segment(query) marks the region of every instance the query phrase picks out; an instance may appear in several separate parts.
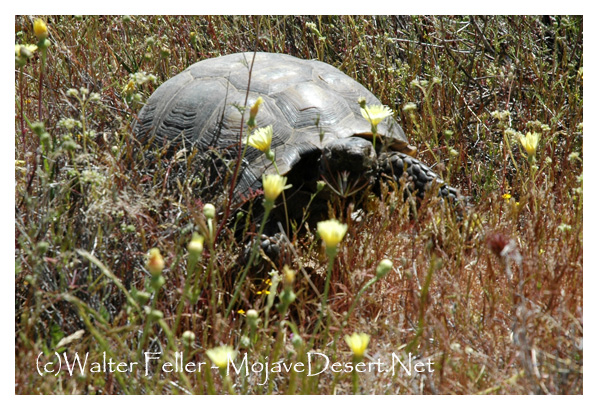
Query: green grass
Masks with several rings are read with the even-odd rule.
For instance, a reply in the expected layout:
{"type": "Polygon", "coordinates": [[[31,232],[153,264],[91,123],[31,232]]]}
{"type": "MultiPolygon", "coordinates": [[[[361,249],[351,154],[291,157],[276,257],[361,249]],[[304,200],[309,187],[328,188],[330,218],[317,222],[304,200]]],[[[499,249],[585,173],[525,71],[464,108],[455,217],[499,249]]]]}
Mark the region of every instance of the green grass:
{"type": "MultiPolygon", "coordinates": [[[[15,232],[16,393],[97,393],[101,394],[226,393],[529,394],[582,394],[583,365],[582,134],[583,102],[582,17],[265,17],[67,17],[46,17],[51,43],[44,60],[40,49],[21,67],[15,64],[15,232]],[[245,245],[227,224],[214,244],[207,241],[200,256],[186,249],[195,231],[208,235],[209,229],[196,188],[203,183],[199,174],[133,139],[132,126],[136,114],[155,87],[198,60],[246,50],[281,52],[329,63],[356,79],[392,108],[421,159],[471,199],[473,205],[460,219],[437,199],[428,196],[414,213],[393,189],[369,199],[361,220],[350,219],[353,203],[341,199],[330,204],[330,214],[350,226],[331,268],[326,313],[319,311],[329,263],[314,229],[291,237],[293,283],[278,266],[270,277],[250,266],[243,282],[238,281],[245,268],[239,258],[245,245]],[[103,353],[119,362],[143,362],[142,352],[163,352],[162,362],[182,352],[186,362],[210,362],[205,351],[224,344],[237,350],[236,366],[247,352],[248,362],[306,362],[309,350],[328,355],[331,361],[352,362],[352,353],[342,336],[363,331],[371,336],[364,362],[410,357],[434,363],[434,371],[411,375],[378,372],[344,373],[271,372],[264,386],[265,372],[227,377],[216,371],[166,373],[153,366],[147,376],[141,366],[130,373],[90,372],[71,378],[39,375],[33,366],[40,351],[51,362],[54,352],[89,356],[89,361],[101,361],[103,353]],[[155,247],[164,255],[163,286],[146,269],[146,254],[155,247]],[[526,157],[517,135],[541,132],[535,163],[526,157]],[[376,266],[386,257],[395,267],[376,282],[376,266]],[[256,321],[245,316],[250,309],[257,310],[256,321]],[[296,299],[281,306],[292,290],[296,299]],[[239,290],[238,302],[230,305],[234,291],[239,290]],[[62,339],[84,329],[66,344],[62,339]]],[[[15,44],[36,44],[31,17],[15,17],[15,44]]],[[[210,198],[217,207],[216,225],[223,212],[223,195],[210,198]]]]}

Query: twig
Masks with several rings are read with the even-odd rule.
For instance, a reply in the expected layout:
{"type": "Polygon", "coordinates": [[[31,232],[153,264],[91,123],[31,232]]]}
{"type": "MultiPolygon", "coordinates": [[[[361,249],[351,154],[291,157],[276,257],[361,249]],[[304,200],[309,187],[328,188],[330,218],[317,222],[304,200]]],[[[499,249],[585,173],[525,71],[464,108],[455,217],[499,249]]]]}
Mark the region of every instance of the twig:
{"type": "MultiPolygon", "coordinates": [[[[242,161],[242,146],[244,127],[243,127],[245,119],[245,111],[242,111],[241,116],[241,123],[238,144],[237,142],[238,154],[237,159],[230,184],[227,200],[223,217],[221,220],[215,235],[215,241],[217,240],[221,232],[229,217],[237,180],[242,161]]],[[[254,52],[249,70],[248,82],[244,105],[246,108],[249,96],[252,73],[256,54],[255,47],[254,52]]]]}

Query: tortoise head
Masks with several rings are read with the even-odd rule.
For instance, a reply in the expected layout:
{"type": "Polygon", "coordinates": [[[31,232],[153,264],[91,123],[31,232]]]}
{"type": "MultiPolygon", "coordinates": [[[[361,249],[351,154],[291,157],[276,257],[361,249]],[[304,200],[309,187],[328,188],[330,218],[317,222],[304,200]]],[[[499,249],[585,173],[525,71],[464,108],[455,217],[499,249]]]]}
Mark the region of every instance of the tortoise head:
{"type": "MultiPolygon", "coordinates": [[[[417,153],[417,148],[409,144],[409,143],[402,128],[393,120],[389,118],[379,124],[377,128],[377,141],[376,146],[379,151],[383,148],[387,150],[400,152],[410,156],[415,157],[417,153]]],[[[372,129],[369,123],[365,120],[355,127],[355,131],[353,135],[367,140],[372,143],[373,139],[372,129]]]]}

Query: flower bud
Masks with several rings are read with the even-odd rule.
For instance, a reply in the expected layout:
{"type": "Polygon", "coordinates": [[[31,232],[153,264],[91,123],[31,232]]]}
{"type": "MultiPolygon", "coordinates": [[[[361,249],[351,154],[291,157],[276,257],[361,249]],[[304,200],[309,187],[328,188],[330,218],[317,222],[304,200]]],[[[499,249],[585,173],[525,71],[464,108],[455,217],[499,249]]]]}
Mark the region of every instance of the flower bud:
{"type": "Polygon", "coordinates": [[[381,260],[377,267],[376,272],[376,276],[378,277],[382,277],[388,273],[393,267],[393,263],[388,259],[384,259],[382,260],[381,260]]]}
{"type": "Polygon", "coordinates": [[[189,253],[197,257],[201,255],[203,251],[204,243],[204,237],[194,232],[192,236],[192,239],[188,245],[188,249],[189,253]]]}
{"type": "Polygon", "coordinates": [[[286,288],[289,287],[293,286],[295,280],[296,272],[296,271],[291,269],[288,265],[284,265],[283,270],[283,284],[286,288]]]}
{"type": "Polygon", "coordinates": [[[146,307],[146,313],[148,317],[151,321],[156,321],[161,319],[165,316],[164,315],[160,310],[152,309],[148,308],[150,307],[146,307]]]}
{"type": "Polygon", "coordinates": [[[182,334],[182,337],[183,343],[186,347],[190,347],[193,343],[195,340],[195,335],[192,331],[188,330],[182,334]]]}
{"type": "Polygon", "coordinates": [[[247,348],[251,346],[251,342],[250,338],[246,335],[243,335],[240,340],[240,345],[243,347],[247,348]]]}
{"type": "Polygon", "coordinates": [[[216,215],[216,212],[214,204],[208,203],[206,204],[205,204],[203,208],[203,212],[206,218],[209,219],[214,219],[216,215]]]}
{"type": "Polygon", "coordinates": [[[164,285],[166,281],[164,277],[165,276],[159,275],[155,276],[152,276],[151,280],[150,281],[150,287],[153,291],[157,291],[158,290],[164,285]]]}
{"type": "Polygon", "coordinates": [[[263,99],[262,97],[258,97],[255,102],[250,109],[250,116],[251,118],[255,118],[262,103],[263,103],[263,99]]]}
{"type": "Polygon", "coordinates": [[[247,311],[246,315],[246,319],[251,329],[255,329],[257,326],[259,318],[258,313],[255,309],[251,309],[247,311]]]}
{"type": "Polygon", "coordinates": [[[140,291],[138,290],[134,292],[136,293],[132,293],[135,299],[138,303],[142,305],[147,303],[149,300],[151,296],[150,294],[144,291],[140,291]]]}
{"type": "Polygon", "coordinates": [[[48,31],[46,23],[41,19],[39,18],[34,21],[33,26],[34,33],[37,38],[40,42],[44,40],[48,37],[48,31]]]}
{"type": "Polygon", "coordinates": [[[37,243],[37,247],[36,247],[40,255],[44,255],[47,251],[49,247],[49,243],[44,241],[39,241],[41,242],[37,243]]]}
{"type": "Polygon", "coordinates": [[[300,335],[294,334],[292,335],[291,341],[293,345],[296,349],[299,349],[303,344],[303,340],[300,335]]]}
{"type": "Polygon", "coordinates": [[[146,266],[149,272],[154,276],[159,276],[162,272],[165,266],[164,260],[158,248],[152,248],[149,252],[148,259],[146,263],[146,266]]]}

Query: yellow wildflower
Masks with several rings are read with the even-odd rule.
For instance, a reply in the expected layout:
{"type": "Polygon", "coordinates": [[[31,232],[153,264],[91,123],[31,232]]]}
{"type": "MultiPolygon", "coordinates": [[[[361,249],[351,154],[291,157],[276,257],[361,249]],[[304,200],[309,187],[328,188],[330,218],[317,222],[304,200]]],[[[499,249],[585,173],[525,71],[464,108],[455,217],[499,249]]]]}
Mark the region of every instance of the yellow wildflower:
{"type": "Polygon", "coordinates": [[[270,150],[273,134],[273,129],[271,124],[269,126],[257,129],[255,132],[250,135],[247,141],[247,144],[267,154],[270,150]]]}
{"type": "Polygon", "coordinates": [[[236,355],[236,351],[231,347],[226,345],[219,346],[206,351],[206,354],[214,364],[221,370],[227,368],[228,363],[233,361],[236,355]]]}
{"type": "Polygon", "coordinates": [[[30,58],[34,52],[38,49],[37,45],[29,44],[16,44],[15,47],[15,57],[23,57],[30,58]]]}
{"type": "Polygon", "coordinates": [[[33,57],[33,53],[39,48],[35,45],[27,44],[22,45],[17,43],[15,46],[15,63],[19,66],[24,66],[29,58],[33,57]]]}
{"type": "Polygon", "coordinates": [[[536,153],[537,148],[540,136],[540,134],[536,132],[533,133],[529,132],[524,136],[520,136],[520,141],[523,147],[529,156],[533,157],[536,153]]]}
{"type": "Polygon", "coordinates": [[[356,358],[361,359],[365,353],[370,340],[370,336],[365,333],[354,333],[350,336],[351,335],[345,335],[344,338],[356,358]]]}
{"type": "Polygon", "coordinates": [[[390,108],[386,106],[382,105],[371,105],[361,109],[361,113],[364,118],[370,122],[372,126],[376,126],[383,120],[387,117],[393,114],[390,108]]]}
{"type": "Polygon", "coordinates": [[[41,19],[39,18],[34,21],[33,26],[34,33],[38,40],[43,40],[47,38],[48,36],[48,31],[46,23],[41,19]]]}
{"type": "Polygon", "coordinates": [[[334,219],[330,219],[332,220],[322,221],[317,223],[317,231],[320,236],[325,244],[327,249],[334,249],[341,241],[345,235],[348,227],[347,224],[343,224],[338,221],[334,219]]]}
{"type": "Polygon", "coordinates": [[[123,89],[123,94],[127,95],[131,95],[136,89],[136,87],[135,82],[131,79],[125,86],[123,89]]]}
{"type": "Polygon", "coordinates": [[[272,204],[276,199],[284,190],[291,186],[286,186],[287,178],[283,176],[276,174],[264,174],[263,177],[263,188],[265,199],[268,202],[272,204]]]}

